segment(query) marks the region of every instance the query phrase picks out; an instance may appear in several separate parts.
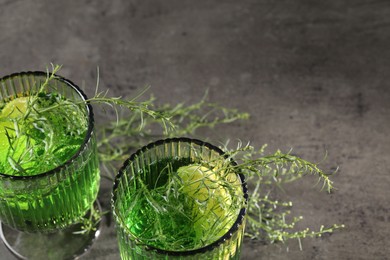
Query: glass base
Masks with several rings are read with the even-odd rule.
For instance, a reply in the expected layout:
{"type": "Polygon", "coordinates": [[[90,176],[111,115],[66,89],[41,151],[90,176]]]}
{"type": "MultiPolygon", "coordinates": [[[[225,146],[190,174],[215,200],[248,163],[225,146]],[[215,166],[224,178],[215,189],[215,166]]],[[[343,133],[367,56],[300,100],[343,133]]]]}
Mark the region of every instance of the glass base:
{"type": "MultiPolygon", "coordinates": [[[[0,222],[0,236],[7,248],[19,259],[49,259],[57,260],[60,259],[77,259],[87,252],[101,232],[101,220],[93,221],[93,227],[89,232],[81,233],[83,224],[79,223],[54,233],[26,233],[18,231],[7,226],[0,222]]],[[[94,207],[95,211],[101,212],[101,208],[99,202],[95,200],[94,207]]],[[[85,217],[88,218],[92,215],[90,210],[85,217]]]]}

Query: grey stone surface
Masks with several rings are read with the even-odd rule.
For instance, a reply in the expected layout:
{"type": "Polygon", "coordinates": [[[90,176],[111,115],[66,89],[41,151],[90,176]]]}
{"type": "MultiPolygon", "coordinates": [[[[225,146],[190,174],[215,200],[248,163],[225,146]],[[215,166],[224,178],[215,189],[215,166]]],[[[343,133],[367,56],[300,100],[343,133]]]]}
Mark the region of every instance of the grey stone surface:
{"type": "MultiPolygon", "coordinates": [[[[249,141],[256,147],[268,142],[270,152],[277,148],[287,150],[292,147],[295,153],[310,160],[320,160],[327,150],[329,155],[323,167],[329,170],[338,165],[340,169],[333,179],[338,190],[329,195],[313,187],[314,179],[292,186],[287,193],[295,204],[294,212],[305,216],[303,224],[314,228],[321,224],[345,223],[346,229],[322,238],[303,240],[303,252],[294,240],[285,245],[265,245],[259,241],[245,240],[242,259],[387,259],[390,252],[388,238],[390,234],[390,174],[390,117],[390,2],[377,0],[340,0],[318,1],[299,0],[183,1],[138,1],[130,0],[94,1],[90,0],[70,1],[47,1],[0,0],[0,75],[27,70],[43,70],[51,62],[64,65],[60,74],[85,87],[87,93],[93,93],[96,79],[96,66],[100,68],[101,88],[111,88],[111,95],[132,95],[148,84],[159,102],[193,102],[199,100],[209,88],[209,100],[249,112],[252,116],[248,122],[235,123],[212,132],[205,130],[198,134],[216,143],[227,139],[249,141]]],[[[112,226],[105,228],[100,238],[85,259],[120,259],[112,226]]],[[[102,183],[101,199],[108,201],[110,183],[102,183]]],[[[0,259],[13,259],[4,246],[0,244],[0,259]]],[[[100,115],[97,120],[105,120],[100,115]]]]}

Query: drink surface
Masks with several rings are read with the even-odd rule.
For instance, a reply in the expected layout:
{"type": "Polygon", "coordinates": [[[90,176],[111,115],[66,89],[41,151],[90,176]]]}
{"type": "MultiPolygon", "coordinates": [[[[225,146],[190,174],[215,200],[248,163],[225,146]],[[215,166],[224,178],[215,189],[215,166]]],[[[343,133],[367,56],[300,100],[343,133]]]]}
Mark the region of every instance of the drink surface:
{"type": "Polygon", "coordinates": [[[77,153],[85,140],[88,128],[88,115],[85,104],[78,104],[55,93],[41,94],[31,97],[18,97],[0,105],[0,172],[5,175],[22,176],[27,176],[39,175],[33,179],[21,179],[13,180],[0,179],[0,220],[10,226],[23,231],[50,231],[67,226],[83,216],[91,206],[96,199],[99,185],[99,173],[95,138],[93,134],[78,155],[72,159],[72,162],[48,175],[40,175],[65,163],[77,153]]]}
{"type": "Polygon", "coordinates": [[[0,172],[5,174],[14,175],[35,175],[50,170],[63,163],[72,157],[80,147],[84,140],[87,130],[88,121],[85,112],[76,104],[54,93],[48,94],[41,94],[31,97],[19,97],[3,104],[0,108],[0,172]]]}
{"type": "Polygon", "coordinates": [[[235,173],[226,174],[215,167],[192,162],[188,159],[173,159],[159,160],[137,174],[141,176],[149,176],[135,182],[133,186],[129,188],[130,193],[125,202],[121,205],[125,218],[125,224],[133,236],[137,238],[140,244],[144,244],[168,251],[185,251],[197,249],[208,245],[220,238],[233,226],[243,205],[241,183],[235,173]]]}

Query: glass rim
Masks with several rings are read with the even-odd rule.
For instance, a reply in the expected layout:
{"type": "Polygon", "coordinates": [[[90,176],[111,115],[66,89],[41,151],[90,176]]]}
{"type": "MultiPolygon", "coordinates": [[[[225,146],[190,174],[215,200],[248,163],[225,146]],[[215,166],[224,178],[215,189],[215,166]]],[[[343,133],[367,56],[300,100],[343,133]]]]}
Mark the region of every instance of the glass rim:
{"type": "MultiPolygon", "coordinates": [[[[161,249],[150,245],[144,244],[145,249],[149,251],[154,251],[158,253],[173,256],[185,256],[194,255],[210,251],[219,246],[232,237],[235,232],[238,231],[239,227],[243,225],[244,218],[246,214],[246,208],[248,200],[248,190],[244,175],[240,172],[236,173],[240,179],[243,192],[244,202],[242,207],[240,210],[234,223],[227,232],[215,241],[203,247],[184,251],[173,251],[161,249]]],[[[131,155],[124,163],[116,175],[112,191],[111,202],[114,217],[118,220],[120,227],[125,229],[125,233],[132,233],[121,223],[121,219],[117,216],[114,204],[116,200],[116,191],[118,188],[121,177],[125,174],[125,170],[137,156],[151,148],[167,143],[181,142],[192,143],[202,146],[204,146],[216,152],[220,155],[227,159],[228,157],[226,153],[222,149],[207,142],[197,139],[182,137],[170,138],[158,140],[142,147],[131,155]]],[[[230,164],[236,167],[237,163],[230,157],[230,164]]]]}
{"type": "MultiPolygon", "coordinates": [[[[19,180],[27,180],[36,179],[52,175],[71,164],[80,154],[85,148],[92,136],[94,125],[94,117],[93,110],[91,104],[87,101],[88,99],[85,93],[75,84],[71,81],[61,76],[54,74],[56,80],[62,81],[64,83],[76,92],[86,103],[86,107],[88,114],[87,116],[88,122],[87,132],[82,143],[79,148],[70,158],[60,165],[52,169],[38,174],[25,176],[13,175],[8,174],[0,172],[0,178],[6,179],[19,180]]],[[[24,71],[10,74],[0,78],[0,83],[15,77],[20,76],[26,76],[30,75],[37,76],[47,76],[49,72],[37,71],[24,71]]]]}

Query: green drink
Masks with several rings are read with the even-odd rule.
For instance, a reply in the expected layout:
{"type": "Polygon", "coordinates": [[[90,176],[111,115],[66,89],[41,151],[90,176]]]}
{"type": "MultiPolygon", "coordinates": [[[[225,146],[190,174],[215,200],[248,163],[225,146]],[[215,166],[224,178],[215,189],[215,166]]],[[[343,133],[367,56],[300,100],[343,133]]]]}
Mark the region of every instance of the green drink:
{"type": "Polygon", "coordinates": [[[119,245],[122,259],[196,259],[200,258],[211,259],[238,259],[243,235],[246,198],[246,188],[243,183],[243,177],[234,171],[235,164],[223,156],[221,150],[209,144],[196,140],[182,138],[163,140],[143,148],[130,157],[118,175],[114,185],[112,204],[117,223],[119,245]]]}
{"type": "Polygon", "coordinates": [[[93,115],[91,106],[86,104],[86,97],[76,85],[66,79],[52,75],[48,81],[48,74],[41,72],[27,72],[11,75],[0,79],[0,219],[2,223],[19,231],[44,233],[66,228],[78,221],[88,212],[96,199],[99,187],[99,172],[96,147],[96,142],[93,130],[93,115]]]}
{"type": "Polygon", "coordinates": [[[21,96],[5,102],[0,102],[0,172],[8,175],[27,176],[37,175],[50,170],[64,163],[76,153],[83,143],[88,127],[87,116],[80,106],[69,100],[57,93],[43,93],[36,96],[21,96]]]}

